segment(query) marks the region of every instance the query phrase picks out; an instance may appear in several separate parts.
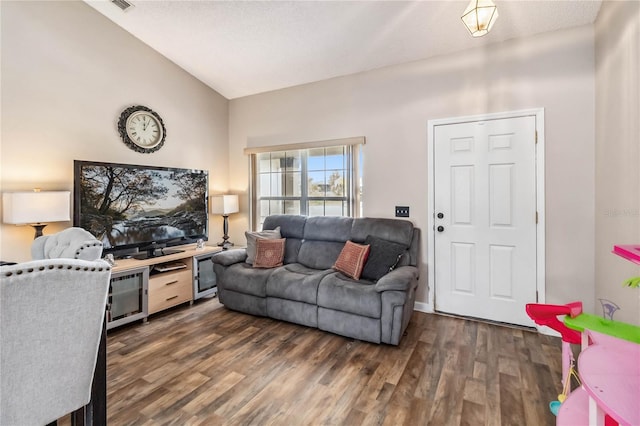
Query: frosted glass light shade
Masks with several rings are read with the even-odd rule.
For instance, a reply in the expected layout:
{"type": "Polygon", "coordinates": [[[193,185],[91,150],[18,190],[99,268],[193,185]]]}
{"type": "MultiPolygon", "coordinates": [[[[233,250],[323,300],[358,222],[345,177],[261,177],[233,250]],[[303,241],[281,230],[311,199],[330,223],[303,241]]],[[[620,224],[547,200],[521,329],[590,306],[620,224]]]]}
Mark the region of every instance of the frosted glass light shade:
{"type": "Polygon", "coordinates": [[[220,195],[211,197],[212,201],[211,202],[212,206],[211,211],[212,214],[216,214],[227,215],[233,213],[239,212],[239,203],[237,195],[220,195]]]}
{"type": "Polygon", "coordinates": [[[31,192],[21,192],[3,193],[3,222],[9,224],[34,224],[65,221],[70,221],[70,191],[47,191],[39,192],[33,191],[31,192]]]}
{"type": "Polygon", "coordinates": [[[471,0],[471,1],[463,13],[461,18],[464,24],[470,32],[473,37],[478,37],[486,35],[490,30],[499,16],[496,5],[490,0],[471,0]]]}

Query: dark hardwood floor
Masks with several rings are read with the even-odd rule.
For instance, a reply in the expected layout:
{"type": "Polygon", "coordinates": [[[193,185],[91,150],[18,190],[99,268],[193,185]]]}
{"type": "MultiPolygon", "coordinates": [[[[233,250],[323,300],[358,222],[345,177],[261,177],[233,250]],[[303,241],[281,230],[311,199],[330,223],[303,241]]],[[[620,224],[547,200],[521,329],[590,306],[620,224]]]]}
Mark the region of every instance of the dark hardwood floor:
{"type": "Polygon", "coordinates": [[[217,299],[209,299],[153,316],[147,324],[138,323],[108,332],[108,425],[379,425],[554,425],[555,417],[549,412],[548,404],[561,390],[561,359],[560,340],[524,330],[443,316],[415,312],[400,346],[375,345],[284,322],[237,313],[220,306],[217,299]]]}

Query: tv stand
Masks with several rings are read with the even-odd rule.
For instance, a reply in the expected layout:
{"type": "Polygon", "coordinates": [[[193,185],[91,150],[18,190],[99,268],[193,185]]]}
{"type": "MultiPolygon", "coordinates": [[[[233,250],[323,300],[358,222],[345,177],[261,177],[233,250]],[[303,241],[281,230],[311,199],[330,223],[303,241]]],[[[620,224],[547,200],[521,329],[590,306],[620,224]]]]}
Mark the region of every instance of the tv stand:
{"type": "Polygon", "coordinates": [[[182,253],[186,250],[179,249],[167,248],[154,248],[143,251],[131,255],[131,258],[138,260],[143,260],[161,257],[181,253],[182,253]]]}
{"type": "Polygon", "coordinates": [[[118,297],[118,300],[109,300],[109,307],[114,311],[108,318],[108,329],[140,319],[146,320],[147,316],[187,302],[191,303],[204,295],[203,286],[210,289],[207,294],[214,294],[218,291],[215,285],[215,276],[209,259],[222,250],[218,247],[206,247],[198,249],[193,245],[164,249],[154,249],[151,258],[146,251],[132,254],[130,258],[118,259],[112,270],[112,290],[109,297],[118,297]]]}

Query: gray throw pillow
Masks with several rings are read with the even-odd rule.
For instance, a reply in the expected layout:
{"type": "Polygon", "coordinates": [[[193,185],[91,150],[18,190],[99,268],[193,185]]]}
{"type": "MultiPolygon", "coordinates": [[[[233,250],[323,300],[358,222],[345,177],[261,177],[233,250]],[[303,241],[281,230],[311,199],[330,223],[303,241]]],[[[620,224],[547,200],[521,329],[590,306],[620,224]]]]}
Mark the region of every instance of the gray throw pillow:
{"type": "Polygon", "coordinates": [[[246,263],[253,264],[255,259],[256,253],[256,240],[260,238],[263,239],[281,239],[280,228],[281,227],[277,227],[273,230],[265,230],[257,232],[245,232],[247,243],[247,249],[246,247],[247,254],[246,263]]]}
{"type": "Polygon", "coordinates": [[[369,256],[362,272],[361,277],[372,281],[376,281],[389,272],[394,269],[407,249],[405,245],[390,241],[370,235],[366,237],[364,244],[370,246],[369,256]]]}

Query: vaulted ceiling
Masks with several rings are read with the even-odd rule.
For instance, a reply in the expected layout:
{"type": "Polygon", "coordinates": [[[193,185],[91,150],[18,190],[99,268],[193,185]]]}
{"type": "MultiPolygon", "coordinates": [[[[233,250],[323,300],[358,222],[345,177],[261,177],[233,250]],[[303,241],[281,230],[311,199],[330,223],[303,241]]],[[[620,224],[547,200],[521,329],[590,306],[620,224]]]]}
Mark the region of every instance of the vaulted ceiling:
{"type": "Polygon", "coordinates": [[[580,0],[527,1],[515,0],[495,0],[500,16],[491,33],[484,37],[472,38],[459,18],[469,1],[276,1],[126,0],[134,5],[124,12],[110,0],[84,0],[93,8],[224,96],[230,99],[422,59],[540,33],[594,23],[602,1],[580,0]]]}

